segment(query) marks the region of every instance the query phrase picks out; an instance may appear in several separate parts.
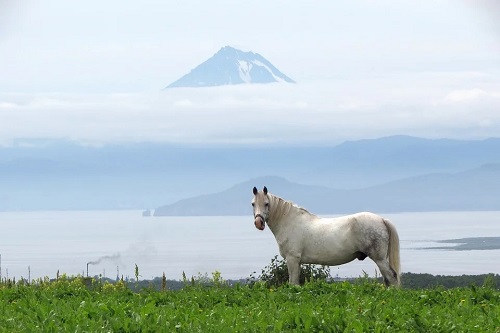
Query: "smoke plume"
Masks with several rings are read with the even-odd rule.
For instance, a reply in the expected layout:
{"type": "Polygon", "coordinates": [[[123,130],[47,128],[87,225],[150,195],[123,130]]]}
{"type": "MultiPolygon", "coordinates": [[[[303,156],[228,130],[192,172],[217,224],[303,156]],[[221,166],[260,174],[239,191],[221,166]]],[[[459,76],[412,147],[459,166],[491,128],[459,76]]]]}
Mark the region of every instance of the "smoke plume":
{"type": "Polygon", "coordinates": [[[96,265],[102,262],[103,261],[116,261],[120,259],[121,255],[119,254],[120,253],[116,254],[108,256],[103,256],[94,261],[90,261],[86,264],[89,265],[96,265]]]}

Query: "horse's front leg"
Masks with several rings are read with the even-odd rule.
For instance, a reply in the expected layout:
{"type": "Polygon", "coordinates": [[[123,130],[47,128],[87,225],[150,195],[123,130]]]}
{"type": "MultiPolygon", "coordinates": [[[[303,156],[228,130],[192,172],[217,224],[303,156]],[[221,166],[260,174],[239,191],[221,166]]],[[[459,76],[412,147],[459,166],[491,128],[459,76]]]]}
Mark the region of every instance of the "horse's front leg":
{"type": "Polygon", "coordinates": [[[296,257],[289,256],[285,259],[287,260],[287,265],[289,276],[289,282],[290,284],[299,285],[300,283],[299,276],[300,278],[300,258],[296,257]]]}

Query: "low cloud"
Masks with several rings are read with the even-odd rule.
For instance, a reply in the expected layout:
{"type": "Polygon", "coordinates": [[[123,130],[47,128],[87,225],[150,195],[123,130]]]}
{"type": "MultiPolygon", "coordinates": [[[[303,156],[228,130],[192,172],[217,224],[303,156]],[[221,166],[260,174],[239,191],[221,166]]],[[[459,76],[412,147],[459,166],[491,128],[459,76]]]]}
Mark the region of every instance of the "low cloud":
{"type": "Polygon", "coordinates": [[[308,84],[286,85],[280,84],[251,86],[247,85],[196,89],[169,89],[156,93],[130,94],[16,94],[0,95],[0,142],[5,145],[19,139],[62,138],[89,144],[144,141],[195,144],[263,144],[285,143],[290,144],[327,143],[337,143],[344,140],[403,134],[429,137],[481,138],[498,135],[500,131],[500,95],[498,91],[475,88],[455,90],[431,87],[415,91],[414,87],[419,84],[404,86],[391,81],[378,84],[371,82],[343,82],[327,85],[308,84]]]}
{"type": "Polygon", "coordinates": [[[474,89],[464,90],[459,90],[453,91],[447,94],[444,99],[444,103],[467,103],[472,102],[479,99],[491,96],[491,97],[495,97],[495,94],[490,94],[481,89],[475,88],[474,89]]]}

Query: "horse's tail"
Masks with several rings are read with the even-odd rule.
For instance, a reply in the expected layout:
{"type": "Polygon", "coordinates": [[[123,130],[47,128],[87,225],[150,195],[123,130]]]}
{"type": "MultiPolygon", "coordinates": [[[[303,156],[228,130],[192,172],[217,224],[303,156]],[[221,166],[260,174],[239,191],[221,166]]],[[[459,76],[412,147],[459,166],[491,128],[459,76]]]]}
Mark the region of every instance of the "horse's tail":
{"type": "Polygon", "coordinates": [[[400,279],[400,247],[399,236],[397,231],[394,225],[387,219],[382,219],[389,233],[389,241],[388,250],[389,264],[396,274],[396,277],[398,286],[401,284],[400,279]]]}

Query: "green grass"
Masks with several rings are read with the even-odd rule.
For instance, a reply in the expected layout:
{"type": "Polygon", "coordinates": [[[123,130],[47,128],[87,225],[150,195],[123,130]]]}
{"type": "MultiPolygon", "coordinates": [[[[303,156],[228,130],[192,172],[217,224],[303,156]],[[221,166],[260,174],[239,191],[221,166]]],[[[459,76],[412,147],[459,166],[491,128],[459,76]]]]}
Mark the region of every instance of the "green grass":
{"type": "Polygon", "coordinates": [[[71,278],[61,277],[56,281],[40,280],[30,285],[20,282],[13,284],[0,283],[0,332],[294,332],[500,332],[500,291],[491,286],[444,289],[440,287],[428,289],[387,289],[378,283],[367,279],[361,279],[353,283],[347,282],[328,283],[324,282],[310,282],[301,287],[287,285],[274,289],[268,288],[263,284],[228,286],[219,276],[215,275],[216,279],[212,286],[187,283],[183,289],[176,291],[144,289],[135,293],[122,282],[111,284],[93,280],[90,286],[83,277],[71,278]]]}

